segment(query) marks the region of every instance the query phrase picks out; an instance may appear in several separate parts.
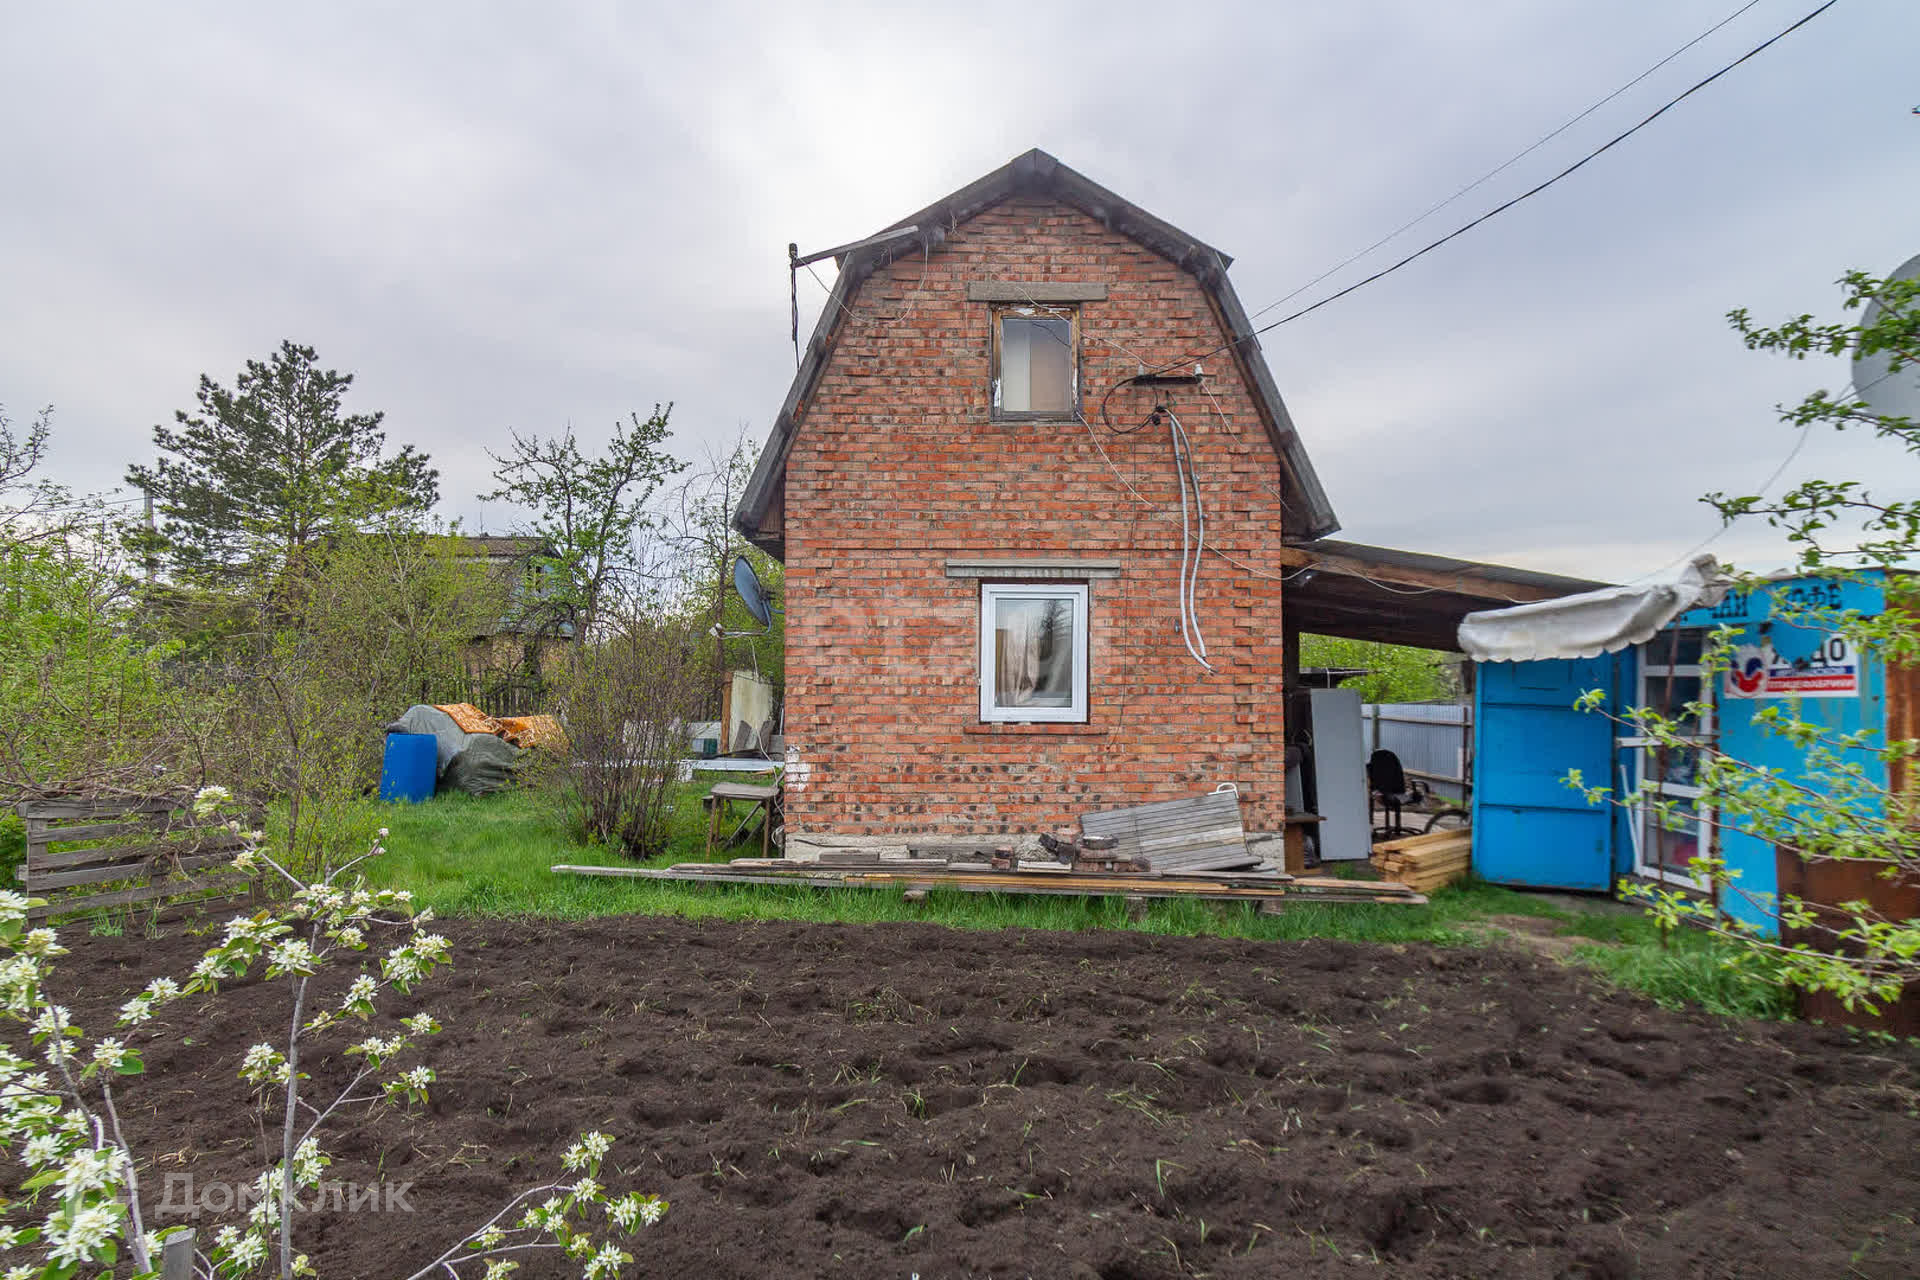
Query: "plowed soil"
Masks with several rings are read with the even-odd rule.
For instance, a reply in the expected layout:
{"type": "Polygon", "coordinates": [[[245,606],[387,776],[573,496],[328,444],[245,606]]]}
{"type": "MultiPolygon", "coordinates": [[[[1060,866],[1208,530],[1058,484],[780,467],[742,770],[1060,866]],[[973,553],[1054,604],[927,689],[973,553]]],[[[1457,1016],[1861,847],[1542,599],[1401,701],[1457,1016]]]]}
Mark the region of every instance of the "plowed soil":
{"type": "MultiPolygon", "coordinates": [[[[559,1149],[585,1128],[617,1134],[615,1185],[664,1193],[672,1211],[641,1239],[639,1274],[670,1277],[871,1276],[1259,1277],[1372,1269],[1406,1276],[1909,1276],[1920,1272],[1920,1052],[1812,1026],[1739,1023],[1665,1011],[1524,950],[1246,943],[1124,934],[963,933],[909,925],[732,924],[639,918],[570,925],[448,922],[456,965],[416,994],[448,1027],[425,1058],[441,1075],[428,1108],[357,1113],[332,1127],[333,1177],[411,1182],[412,1213],[320,1212],[304,1222],[305,1241],[325,1277],[404,1277],[431,1257],[430,1245],[484,1219],[517,1188],[556,1171],[559,1149]]],[[[256,983],[168,1013],[177,1040],[156,1043],[123,1105],[153,1172],[246,1179],[266,1157],[236,1065],[247,1044],[276,1037],[286,1018],[284,987],[256,983]]],[[[184,975],[201,944],[175,939],[73,939],[59,976],[94,1028],[151,975],[184,975]]],[[[340,1068],[317,1066],[316,1096],[340,1068]]],[[[524,1274],[569,1274],[543,1261],[524,1274]]]]}

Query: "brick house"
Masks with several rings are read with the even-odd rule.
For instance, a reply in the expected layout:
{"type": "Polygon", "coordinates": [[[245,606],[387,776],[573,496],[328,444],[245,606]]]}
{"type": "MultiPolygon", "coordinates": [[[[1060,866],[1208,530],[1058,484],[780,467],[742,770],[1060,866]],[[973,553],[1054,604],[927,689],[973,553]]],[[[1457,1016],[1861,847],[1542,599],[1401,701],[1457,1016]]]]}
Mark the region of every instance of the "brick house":
{"type": "Polygon", "coordinates": [[[785,562],[787,813],[790,852],[812,839],[1018,833],[1054,827],[1090,810],[1195,794],[1227,780],[1239,785],[1248,830],[1278,831],[1286,800],[1286,695],[1298,626],[1287,600],[1312,553],[1298,551],[1338,527],[1226,273],[1228,257],[1035,150],[840,255],[840,273],[734,520],[748,539],[785,562]],[[1184,519],[1174,422],[1186,433],[1195,502],[1184,519]],[[1183,564],[1205,665],[1183,636],[1183,564]],[[1204,509],[1206,550],[1193,569],[1194,508],[1204,509]]]}

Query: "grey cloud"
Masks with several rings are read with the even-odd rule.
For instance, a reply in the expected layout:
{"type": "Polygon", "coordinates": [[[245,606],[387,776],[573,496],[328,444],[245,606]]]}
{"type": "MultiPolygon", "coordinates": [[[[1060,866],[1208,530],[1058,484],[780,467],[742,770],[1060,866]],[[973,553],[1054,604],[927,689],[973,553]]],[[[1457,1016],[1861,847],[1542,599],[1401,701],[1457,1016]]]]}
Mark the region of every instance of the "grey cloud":
{"type": "MultiPolygon", "coordinates": [[[[488,448],[515,427],[603,434],[620,415],[671,398],[686,454],[769,420],[790,376],[784,244],[818,248],[868,233],[1035,145],[1236,256],[1235,283],[1251,307],[1277,298],[1487,170],[1736,7],[1728,0],[1616,7],[1514,0],[1469,7],[1376,0],[1349,4],[880,6],[324,6],[300,11],[45,7],[14,14],[0,62],[0,168],[13,195],[0,205],[0,397],[15,414],[53,400],[62,479],[111,486],[205,371],[220,380],[290,336],[358,376],[355,401],[436,456],[450,513],[478,516],[488,448]]],[[[1755,482],[1791,445],[1771,406],[1845,373],[1744,353],[1720,316],[1736,304],[1767,317],[1829,308],[1843,268],[1888,268],[1920,249],[1908,211],[1920,204],[1912,6],[1884,0],[1840,6],[1548,193],[1397,274],[1265,338],[1270,363],[1353,539],[1628,578],[1680,553],[1713,528],[1696,495],[1755,482]]],[[[1713,39],[1428,223],[1300,298],[1345,284],[1542,177],[1805,10],[1765,0],[1713,39]]],[[[1802,460],[1841,475],[1866,466],[1896,485],[1904,462],[1845,439],[1802,460]]],[[[1778,563],[1777,544],[1743,529],[1714,545],[1778,563]]]]}

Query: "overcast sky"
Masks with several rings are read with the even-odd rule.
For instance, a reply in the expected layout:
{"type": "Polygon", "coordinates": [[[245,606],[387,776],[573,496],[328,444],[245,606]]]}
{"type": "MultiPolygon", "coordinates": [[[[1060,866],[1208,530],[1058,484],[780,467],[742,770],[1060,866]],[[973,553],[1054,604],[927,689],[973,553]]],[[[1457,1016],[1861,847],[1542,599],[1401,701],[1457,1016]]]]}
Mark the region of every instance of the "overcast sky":
{"type": "MultiPolygon", "coordinates": [[[[684,455],[769,426],[791,375],[785,245],[820,248],[866,235],[1036,146],[1237,259],[1230,275],[1250,311],[1286,294],[1509,158],[1738,9],[1743,0],[1347,0],[1343,3],[914,5],[879,5],[14,5],[0,32],[0,399],[15,422],[55,405],[55,477],[84,488],[112,488],[206,373],[222,382],[290,337],[356,378],[349,406],[385,410],[389,440],[416,442],[440,468],[444,513],[500,531],[513,513],[475,500],[509,431],[574,427],[597,443],[626,412],[669,400],[684,455]]],[[[1846,371],[1745,352],[1723,318],[1736,305],[1767,319],[1833,310],[1843,269],[1889,270],[1920,250],[1920,3],[1843,1],[1561,184],[1397,273],[1264,338],[1267,357],[1350,539],[1619,580],[1661,569],[1717,529],[1700,493],[1752,490],[1795,443],[1772,408],[1846,371]]],[[[1545,177],[1817,6],[1818,0],[1759,0],[1717,33],[1434,218],[1299,297],[1296,305],[1354,280],[1545,177]]],[[[1809,475],[1867,475],[1887,489],[1920,489],[1920,464],[1853,438],[1812,437],[1773,490],[1809,475]]],[[[1763,532],[1735,530],[1711,549],[1758,570],[1787,558],[1763,532]]],[[[802,275],[805,325],[824,295],[802,275]]]]}

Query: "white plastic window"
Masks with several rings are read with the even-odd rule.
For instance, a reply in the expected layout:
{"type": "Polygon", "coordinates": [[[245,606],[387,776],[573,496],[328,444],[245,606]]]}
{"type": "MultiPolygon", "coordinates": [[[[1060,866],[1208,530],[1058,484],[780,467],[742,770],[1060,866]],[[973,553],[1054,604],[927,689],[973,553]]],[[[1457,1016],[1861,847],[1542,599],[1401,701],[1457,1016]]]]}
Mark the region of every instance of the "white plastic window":
{"type": "Polygon", "coordinates": [[[1088,587],[1083,584],[983,584],[981,591],[980,676],[980,715],[983,722],[1085,722],[1088,718],[1088,587]]]}

